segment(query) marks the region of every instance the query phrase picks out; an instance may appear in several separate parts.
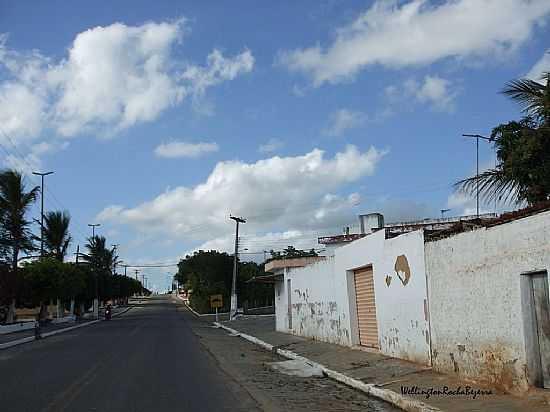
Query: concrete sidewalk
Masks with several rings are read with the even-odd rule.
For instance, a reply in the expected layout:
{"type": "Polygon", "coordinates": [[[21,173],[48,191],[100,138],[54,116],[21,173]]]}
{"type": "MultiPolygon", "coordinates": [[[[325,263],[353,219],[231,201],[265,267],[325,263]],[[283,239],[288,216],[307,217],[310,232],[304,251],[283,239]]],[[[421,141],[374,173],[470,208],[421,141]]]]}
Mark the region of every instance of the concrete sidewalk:
{"type": "MultiPolygon", "coordinates": [[[[84,319],[74,322],[69,322],[56,324],[49,322],[45,325],[41,327],[41,334],[46,336],[52,332],[59,331],[79,325],[85,325],[89,323],[96,323],[95,319],[84,319]]],[[[33,340],[35,333],[34,328],[22,331],[1,335],[0,336],[0,345],[27,339],[33,340]]],[[[131,307],[118,307],[113,309],[113,317],[129,309],[131,307]]]]}
{"type": "Polygon", "coordinates": [[[402,388],[407,387],[418,394],[406,393],[407,396],[445,411],[485,411],[490,412],[513,411],[550,411],[550,391],[533,391],[523,398],[518,398],[498,391],[492,388],[458,380],[451,376],[437,373],[428,368],[409,362],[384,356],[374,352],[320,342],[275,331],[275,317],[263,317],[261,318],[246,318],[222,323],[238,331],[255,337],[279,348],[288,350],[362,382],[372,384],[402,394],[402,388]],[[458,388],[485,391],[475,396],[448,393],[458,388]],[[422,391],[443,391],[447,386],[447,394],[434,394],[429,395],[422,391]]]}

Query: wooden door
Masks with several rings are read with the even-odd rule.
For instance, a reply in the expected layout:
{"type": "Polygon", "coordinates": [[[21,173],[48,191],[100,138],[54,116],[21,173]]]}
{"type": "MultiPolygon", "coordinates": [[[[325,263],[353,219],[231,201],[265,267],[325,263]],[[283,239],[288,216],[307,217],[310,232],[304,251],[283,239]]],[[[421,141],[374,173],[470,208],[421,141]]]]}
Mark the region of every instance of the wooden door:
{"type": "Polygon", "coordinates": [[[535,312],[536,328],[538,340],[540,359],[540,369],[543,388],[550,388],[550,307],[549,309],[550,301],[548,287],[548,278],[546,273],[535,274],[531,277],[532,281],[533,301],[535,312]]]}
{"type": "Polygon", "coordinates": [[[354,271],[354,277],[356,298],[356,302],[359,336],[360,344],[367,347],[379,348],[378,339],[374,285],[372,266],[354,271]]]}

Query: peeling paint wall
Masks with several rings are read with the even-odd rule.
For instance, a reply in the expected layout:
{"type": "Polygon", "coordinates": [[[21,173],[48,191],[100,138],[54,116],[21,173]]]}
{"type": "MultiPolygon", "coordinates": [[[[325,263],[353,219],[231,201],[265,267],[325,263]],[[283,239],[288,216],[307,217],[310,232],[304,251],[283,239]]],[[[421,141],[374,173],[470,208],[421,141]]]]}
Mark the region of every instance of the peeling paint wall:
{"type": "Polygon", "coordinates": [[[334,270],[334,258],[327,258],[326,260],[300,268],[289,269],[285,277],[285,282],[289,279],[291,280],[292,328],[291,333],[332,343],[346,345],[350,345],[350,332],[347,326],[348,313],[345,277],[337,276],[334,270]]]}
{"type": "Polygon", "coordinates": [[[543,213],[493,227],[466,232],[438,241],[426,243],[425,254],[430,304],[430,315],[432,334],[433,365],[435,369],[447,373],[455,373],[461,377],[489,383],[500,387],[505,390],[522,392],[527,389],[526,360],[520,284],[521,274],[539,270],[550,270],[550,212],[543,213]]]}
{"type": "Polygon", "coordinates": [[[301,268],[288,269],[284,282],[280,282],[281,294],[276,299],[277,330],[343,345],[359,345],[353,274],[352,270],[371,265],[373,269],[379,340],[381,353],[425,364],[430,364],[430,341],[427,314],[425,307],[427,297],[424,261],[424,239],[422,230],[386,240],[384,232],[380,231],[336,249],[334,257],[329,257],[324,261],[301,268]],[[285,288],[289,279],[291,280],[292,330],[288,330],[287,299],[285,288]]]}
{"type": "Polygon", "coordinates": [[[358,344],[357,325],[355,310],[355,298],[353,284],[353,270],[372,264],[373,271],[379,344],[381,352],[387,355],[429,365],[430,361],[430,337],[427,307],[427,296],[424,257],[424,238],[423,231],[416,231],[386,240],[384,231],[379,231],[335,250],[335,270],[342,278],[347,274],[349,280],[349,302],[350,312],[349,327],[352,331],[352,344],[358,344]]]}

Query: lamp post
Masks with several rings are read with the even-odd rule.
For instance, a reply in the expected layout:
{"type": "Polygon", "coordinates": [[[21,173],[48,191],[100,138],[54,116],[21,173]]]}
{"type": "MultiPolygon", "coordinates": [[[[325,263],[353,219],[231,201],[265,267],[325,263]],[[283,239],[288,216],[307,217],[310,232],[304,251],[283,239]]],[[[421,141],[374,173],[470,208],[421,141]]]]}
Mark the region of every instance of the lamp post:
{"type": "MultiPolygon", "coordinates": [[[[94,315],[96,319],[99,318],[99,301],[98,280],[98,275],[97,268],[94,267],[95,272],[95,293],[96,297],[94,300],[94,315]]],[[[88,226],[92,228],[92,241],[95,245],[95,227],[97,227],[101,225],[98,223],[96,224],[88,224],[88,226]]]]}
{"type": "Polygon", "coordinates": [[[96,224],[88,224],[89,227],[92,227],[92,238],[95,238],[95,227],[98,227],[102,225],[98,223],[96,224]]]}
{"type": "Polygon", "coordinates": [[[239,223],[246,223],[245,219],[233,216],[229,217],[236,222],[236,232],[235,243],[234,262],[232,282],[231,299],[230,311],[230,315],[229,319],[231,320],[235,317],[237,310],[237,301],[236,282],[238,267],[238,237],[239,223]]]}
{"type": "Polygon", "coordinates": [[[40,256],[43,257],[44,255],[44,177],[48,175],[55,173],[53,172],[44,172],[46,173],[38,172],[32,172],[32,174],[36,175],[41,176],[41,249],[40,256]]]}
{"type": "Polygon", "coordinates": [[[480,214],[479,211],[479,138],[491,142],[492,142],[496,139],[484,136],[477,134],[462,134],[463,137],[467,137],[476,138],[476,215],[478,219],[480,214]]]}

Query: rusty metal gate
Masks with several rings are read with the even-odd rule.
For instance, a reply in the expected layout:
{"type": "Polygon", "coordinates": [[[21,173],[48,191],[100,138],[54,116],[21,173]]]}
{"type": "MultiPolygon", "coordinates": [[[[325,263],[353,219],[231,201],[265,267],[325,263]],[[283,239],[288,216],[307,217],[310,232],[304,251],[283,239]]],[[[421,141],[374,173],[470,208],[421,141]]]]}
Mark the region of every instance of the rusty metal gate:
{"type": "Polygon", "coordinates": [[[354,271],[354,278],[356,298],[357,317],[358,321],[359,340],[361,345],[375,348],[379,348],[375,300],[373,273],[372,266],[354,271]]]}

